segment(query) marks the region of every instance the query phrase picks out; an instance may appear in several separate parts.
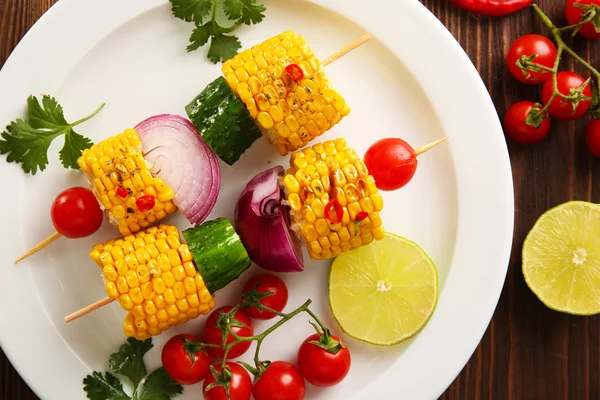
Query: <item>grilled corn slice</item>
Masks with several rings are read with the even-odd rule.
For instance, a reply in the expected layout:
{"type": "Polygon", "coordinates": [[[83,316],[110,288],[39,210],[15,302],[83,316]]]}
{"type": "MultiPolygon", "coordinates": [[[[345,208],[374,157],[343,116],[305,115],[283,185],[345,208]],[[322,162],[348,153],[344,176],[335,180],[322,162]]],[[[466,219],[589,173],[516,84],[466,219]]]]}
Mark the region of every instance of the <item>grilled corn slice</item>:
{"type": "Polygon", "coordinates": [[[105,280],[105,288],[110,298],[116,300],[127,312],[123,326],[123,330],[128,337],[134,336],[140,341],[158,334],[171,327],[185,322],[208,312],[215,307],[215,301],[205,284],[201,275],[196,268],[188,245],[180,242],[179,230],[174,226],[162,224],[117,240],[111,240],[93,247],[90,256],[102,269],[105,280]]]}
{"type": "Polygon", "coordinates": [[[290,208],[291,229],[307,248],[311,258],[316,260],[332,258],[344,251],[364,245],[384,237],[385,233],[379,212],[383,209],[383,200],[366,166],[353,149],[349,148],[345,140],[340,138],[315,145],[306,149],[292,153],[290,159],[290,167],[282,180],[287,204],[290,208]]]}
{"type": "Polygon", "coordinates": [[[166,185],[164,181],[151,173],[151,168],[145,160],[141,151],[141,144],[138,134],[132,129],[127,129],[122,133],[94,145],[89,149],[84,150],[77,163],[85,173],[94,193],[110,222],[117,227],[123,236],[130,235],[150,226],[154,223],[163,219],[177,210],[173,202],[174,191],[166,185]],[[150,209],[145,208],[154,201],[154,206],[150,209]]]}
{"type": "Polygon", "coordinates": [[[335,90],[317,58],[303,37],[291,31],[287,31],[238,54],[223,64],[222,72],[230,87],[245,104],[248,111],[258,124],[267,140],[276,146],[281,154],[285,155],[304,146],[317,137],[323,134],[350,112],[349,107],[342,96],[335,90]],[[303,79],[299,81],[292,80],[284,70],[289,64],[296,64],[303,72],[303,79]]]}

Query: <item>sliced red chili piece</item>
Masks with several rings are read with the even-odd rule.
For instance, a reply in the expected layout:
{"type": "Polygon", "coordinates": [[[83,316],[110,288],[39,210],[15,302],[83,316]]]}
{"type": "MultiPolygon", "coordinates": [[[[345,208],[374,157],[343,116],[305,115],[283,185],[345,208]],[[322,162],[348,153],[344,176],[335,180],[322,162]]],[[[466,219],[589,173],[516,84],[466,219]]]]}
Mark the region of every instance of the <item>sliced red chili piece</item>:
{"type": "Polygon", "coordinates": [[[343,215],[343,208],[337,199],[332,199],[334,200],[329,201],[325,207],[325,218],[329,221],[333,223],[338,223],[342,221],[343,215]]]}
{"type": "Polygon", "coordinates": [[[136,200],[136,204],[138,208],[141,212],[145,212],[153,209],[155,205],[155,197],[151,195],[146,195],[141,197],[136,200]]]}
{"type": "Polygon", "coordinates": [[[302,80],[304,78],[304,74],[302,69],[296,64],[289,64],[291,65],[286,66],[285,71],[288,76],[293,80],[298,81],[302,80]]]}
{"type": "Polygon", "coordinates": [[[122,187],[118,187],[116,191],[116,193],[119,197],[124,198],[126,198],[128,194],[127,190],[122,187]]]}
{"type": "Polygon", "coordinates": [[[368,213],[364,211],[362,211],[358,213],[355,218],[356,221],[362,221],[368,217],[368,213]]]}

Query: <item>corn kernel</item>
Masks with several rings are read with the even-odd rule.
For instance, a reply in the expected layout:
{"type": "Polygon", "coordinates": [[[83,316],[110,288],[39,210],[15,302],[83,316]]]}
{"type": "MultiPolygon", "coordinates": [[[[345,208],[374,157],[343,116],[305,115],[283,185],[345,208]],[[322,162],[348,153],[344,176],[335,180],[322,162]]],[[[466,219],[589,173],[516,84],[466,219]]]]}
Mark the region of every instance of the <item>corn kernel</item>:
{"type": "Polygon", "coordinates": [[[371,199],[373,203],[374,210],[378,212],[382,210],[383,208],[383,200],[380,194],[376,193],[371,195],[371,199]]]}
{"type": "Polygon", "coordinates": [[[139,287],[135,287],[137,288],[132,288],[129,293],[130,296],[132,301],[136,304],[142,304],[144,300],[141,291],[139,287]]]}
{"type": "Polygon", "coordinates": [[[317,232],[314,226],[309,224],[303,224],[301,228],[302,233],[306,239],[308,241],[312,241],[317,240],[318,236],[317,232]]]}
{"type": "Polygon", "coordinates": [[[298,212],[299,212],[302,206],[302,202],[300,199],[299,195],[295,193],[293,193],[289,195],[288,200],[289,205],[293,211],[298,212]]]}
{"type": "Polygon", "coordinates": [[[319,236],[324,237],[328,235],[330,231],[329,226],[326,220],[322,218],[318,218],[314,225],[315,229],[319,236]]]}
{"type": "Polygon", "coordinates": [[[172,272],[174,277],[177,281],[181,281],[186,277],[186,273],[184,268],[183,265],[179,265],[179,266],[173,268],[171,271],[172,272]]]}
{"type": "Polygon", "coordinates": [[[271,116],[266,112],[263,111],[258,113],[257,119],[258,121],[264,129],[269,129],[273,127],[274,123],[274,122],[271,116]]]}
{"type": "Polygon", "coordinates": [[[286,175],[284,179],[284,184],[289,193],[299,193],[300,189],[300,185],[296,179],[293,175],[286,175]]]}
{"type": "Polygon", "coordinates": [[[152,285],[153,289],[156,294],[163,294],[167,288],[162,278],[163,277],[159,278],[154,278],[152,281],[152,285]]]}
{"type": "Polygon", "coordinates": [[[195,292],[195,283],[194,285],[194,293],[187,296],[188,304],[189,302],[190,307],[197,307],[201,304],[200,303],[198,296],[195,292]]]}
{"type": "MultiPolygon", "coordinates": [[[[159,309],[156,314],[157,320],[160,322],[165,322],[169,319],[168,315],[164,309],[159,309]]],[[[160,324],[159,325],[160,327],[160,324]]]]}
{"type": "Polygon", "coordinates": [[[172,304],[170,305],[168,305],[165,310],[170,317],[176,317],[179,315],[179,311],[176,305],[172,304]]]}
{"type": "Polygon", "coordinates": [[[114,282],[108,281],[105,284],[105,289],[109,297],[114,300],[115,299],[119,296],[119,291],[116,284],[114,282]]]}
{"type": "Polygon", "coordinates": [[[131,312],[133,316],[134,316],[136,320],[141,320],[145,319],[146,315],[141,305],[136,305],[132,308],[131,312]]]}
{"type": "Polygon", "coordinates": [[[149,327],[148,329],[150,333],[156,332],[157,333],[161,330],[155,329],[157,330],[152,330],[152,328],[156,328],[159,323],[158,320],[155,315],[151,315],[146,317],[146,323],[147,323],[149,327]]]}
{"type": "Polygon", "coordinates": [[[197,274],[194,278],[197,290],[201,290],[205,289],[205,285],[202,278],[200,274],[197,274]]]}
{"type": "Polygon", "coordinates": [[[114,267],[112,265],[108,265],[103,268],[104,276],[108,281],[110,281],[114,282],[118,279],[118,274],[114,267]]]}
{"type": "Polygon", "coordinates": [[[174,295],[173,289],[170,288],[166,290],[164,294],[164,298],[167,305],[174,304],[176,300],[175,293],[174,295]]]}
{"type": "Polygon", "coordinates": [[[186,294],[185,289],[183,282],[176,282],[176,283],[173,288],[173,292],[176,298],[179,299],[183,298],[186,294]]]}
{"type": "Polygon", "coordinates": [[[173,275],[172,271],[166,271],[168,272],[164,272],[161,277],[166,287],[171,288],[174,286],[176,281],[173,275]]]}
{"type": "Polygon", "coordinates": [[[189,261],[183,264],[185,269],[186,275],[193,278],[196,275],[197,271],[195,267],[193,262],[189,261]]]}
{"type": "Polygon", "coordinates": [[[284,117],[283,113],[279,107],[275,105],[274,105],[269,108],[268,112],[271,117],[273,122],[278,122],[282,121],[284,117]]]}
{"type": "Polygon", "coordinates": [[[195,283],[193,278],[191,277],[185,277],[183,281],[184,288],[186,293],[188,294],[192,294],[196,292],[195,283]]]}
{"type": "Polygon", "coordinates": [[[188,309],[189,311],[189,304],[185,298],[183,298],[181,299],[176,301],[176,305],[180,312],[185,313],[188,309]]]}
{"type": "Polygon", "coordinates": [[[118,289],[120,293],[127,293],[129,290],[129,286],[128,288],[127,282],[124,276],[119,276],[117,279],[116,284],[118,289]]]}

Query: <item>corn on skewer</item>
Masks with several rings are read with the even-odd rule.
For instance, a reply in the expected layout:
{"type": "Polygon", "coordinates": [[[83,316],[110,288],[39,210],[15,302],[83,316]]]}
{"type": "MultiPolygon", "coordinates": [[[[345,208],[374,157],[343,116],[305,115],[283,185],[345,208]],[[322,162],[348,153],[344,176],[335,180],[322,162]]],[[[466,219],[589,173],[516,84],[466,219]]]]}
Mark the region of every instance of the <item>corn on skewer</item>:
{"type": "MultiPolygon", "coordinates": [[[[110,223],[117,227],[122,235],[129,235],[149,226],[175,212],[177,208],[173,202],[174,191],[159,178],[153,175],[150,171],[151,167],[144,158],[141,149],[141,141],[135,130],[128,129],[121,133],[109,138],[94,145],[89,149],[84,150],[78,160],[78,164],[87,177],[91,188],[105,214],[110,223]],[[155,203],[149,210],[141,209],[138,205],[138,199],[150,196],[155,203]]],[[[44,248],[61,236],[58,232],[54,232],[14,262],[17,263],[44,248]]]]}
{"type": "Polygon", "coordinates": [[[333,89],[330,80],[322,67],[341,57],[369,40],[371,36],[367,34],[320,62],[302,36],[291,31],[287,31],[238,54],[223,64],[222,71],[228,84],[241,101],[245,103],[247,109],[268,142],[276,146],[281,155],[285,155],[302,147],[331,128],[350,112],[350,108],[341,95],[333,89]],[[295,80],[286,71],[289,66],[294,66],[301,71],[301,79],[295,80]]]}
{"type": "Polygon", "coordinates": [[[166,329],[207,313],[215,307],[215,302],[211,293],[238,277],[251,263],[244,248],[228,220],[220,218],[190,230],[197,232],[203,229],[202,235],[214,235],[214,242],[206,243],[205,239],[193,239],[196,243],[181,243],[178,227],[163,224],[141,231],[136,234],[98,244],[93,247],[90,256],[103,271],[105,286],[108,296],[65,317],[66,324],[117,300],[127,312],[123,326],[126,336],[134,336],[140,340],[162,333],[166,329]],[[210,265],[206,258],[201,258],[206,267],[198,269],[202,248],[210,248],[208,257],[216,257],[214,264],[220,263],[220,266],[210,265]],[[222,243],[220,249],[213,249],[216,242],[222,243]]]}

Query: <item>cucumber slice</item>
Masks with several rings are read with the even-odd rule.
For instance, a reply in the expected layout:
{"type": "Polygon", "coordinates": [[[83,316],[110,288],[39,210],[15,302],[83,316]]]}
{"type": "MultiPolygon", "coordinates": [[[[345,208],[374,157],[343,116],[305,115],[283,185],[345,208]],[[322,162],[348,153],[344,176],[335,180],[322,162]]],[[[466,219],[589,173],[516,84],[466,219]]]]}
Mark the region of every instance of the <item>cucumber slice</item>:
{"type": "Polygon", "coordinates": [[[188,229],[182,232],[194,259],[196,267],[200,273],[210,293],[214,293],[236,279],[251,265],[251,261],[240,239],[229,220],[224,217],[202,223],[197,227],[188,229]]]}
{"type": "Polygon", "coordinates": [[[229,165],[233,165],[240,157],[263,134],[247,110],[245,105],[233,92],[225,79],[221,76],[212,82],[185,107],[186,113],[205,141],[220,158],[229,165]]]}

